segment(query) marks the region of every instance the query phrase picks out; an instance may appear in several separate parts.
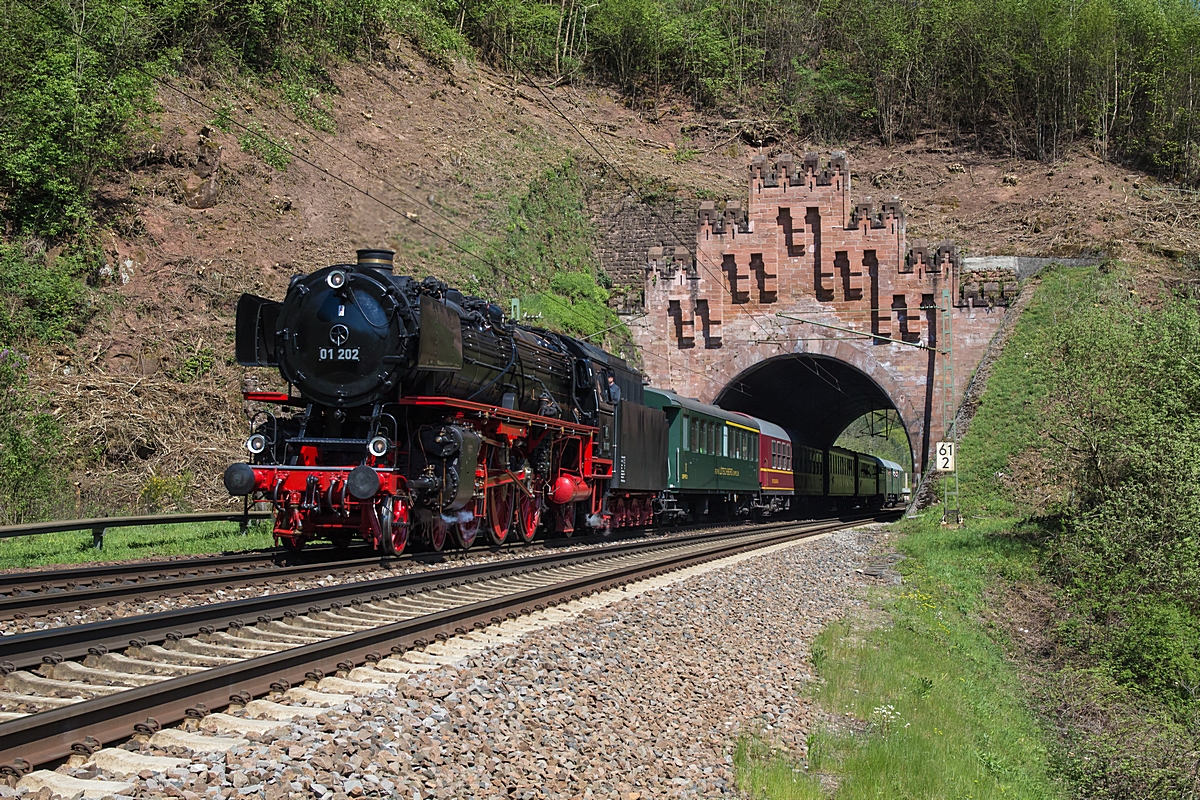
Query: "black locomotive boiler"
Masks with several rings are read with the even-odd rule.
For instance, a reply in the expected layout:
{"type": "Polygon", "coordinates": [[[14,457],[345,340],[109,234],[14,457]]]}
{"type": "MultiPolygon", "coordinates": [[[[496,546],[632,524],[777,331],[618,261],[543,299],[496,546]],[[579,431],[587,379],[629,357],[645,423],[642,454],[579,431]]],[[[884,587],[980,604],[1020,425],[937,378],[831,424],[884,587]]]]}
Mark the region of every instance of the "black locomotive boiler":
{"type": "Polygon", "coordinates": [[[414,532],[435,550],[450,542],[469,548],[482,530],[497,545],[512,535],[530,542],[541,525],[568,534],[578,525],[607,525],[606,495],[620,492],[625,522],[650,523],[655,494],[666,486],[666,422],[662,412],[642,405],[642,375],[618,358],[578,339],[506,320],[499,306],[461,293],[436,280],[393,275],[391,250],[359,250],[357,263],[335,265],[293,278],[283,302],[243,294],[237,308],[236,355],[241,365],[278,368],[289,391],[245,393],[268,409],[256,415],[247,444],[251,462],[231,464],[223,476],[229,493],[272,502],[275,512],[274,536],[290,549],[320,538],[343,543],[359,535],[388,553],[401,553],[414,532]],[[620,454],[634,467],[614,475],[613,464],[620,454]],[[610,375],[620,393],[608,389],[610,375]]]}

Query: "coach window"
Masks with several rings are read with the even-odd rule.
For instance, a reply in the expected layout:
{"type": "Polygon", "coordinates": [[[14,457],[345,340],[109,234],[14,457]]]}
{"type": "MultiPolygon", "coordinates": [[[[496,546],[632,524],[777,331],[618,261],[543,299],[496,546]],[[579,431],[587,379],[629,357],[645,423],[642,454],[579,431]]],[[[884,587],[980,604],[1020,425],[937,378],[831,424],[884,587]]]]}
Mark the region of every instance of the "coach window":
{"type": "Polygon", "coordinates": [[[726,426],[722,426],[721,432],[722,440],[722,454],[725,458],[729,456],[729,428],[726,426]]]}
{"type": "Polygon", "coordinates": [[[685,452],[689,449],[690,435],[690,417],[684,413],[681,426],[682,430],[682,448],[685,452]]]}

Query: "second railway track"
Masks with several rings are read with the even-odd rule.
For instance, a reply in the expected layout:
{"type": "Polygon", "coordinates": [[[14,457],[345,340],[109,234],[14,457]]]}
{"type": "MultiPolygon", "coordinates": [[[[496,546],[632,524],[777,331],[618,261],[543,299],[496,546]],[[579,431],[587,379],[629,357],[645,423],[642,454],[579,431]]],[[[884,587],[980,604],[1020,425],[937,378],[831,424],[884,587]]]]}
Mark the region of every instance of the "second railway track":
{"type": "Polygon", "coordinates": [[[591,593],[741,551],[847,527],[847,520],[826,520],[737,534],[712,533],[612,545],[601,549],[529,557],[513,562],[489,563],[268,596],[82,626],[0,638],[0,665],[5,673],[0,701],[6,721],[0,722],[0,768],[19,773],[75,753],[89,754],[101,745],[184,719],[207,716],[209,708],[248,703],[253,697],[315,681],[328,693],[335,675],[380,681],[423,660],[417,650],[439,639],[460,635],[591,593]]]}
{"type": "MultiPolygon", "coordinates": [[[[525,545],[509,545],[497,551],[486,549],[440,553],[413,553],[396,556],[373,554],[365,546],[342,550],[325,547],[286,557],[282,552],[258,552],[141,563],[68,568],[0,575],[0,622],[75,614],[143,599],[176,597],[211,590],[228,590],[259,585],[286,586],[287,582],[311,580],[331,574],[344,576],[419,565],[423,569],[450,566],[464,557],[492,556],[514,552],[514,547],[524,557],[542,550],[602,543],[606,544],[643,537],[646,531],[636,531],[607,537],[596,535],[533,544],[533,551],[525,545]]],[[[789,524],[776,522],[758,526],[744,525],[719,529],[729,532],[756,527],[772,528],[789,524]]],[[[667,529],[667,536],[688,532],[688,528],[667,529]]],[[[697,526],[691,530],[719,530],[708,526],[697,526]]]]}

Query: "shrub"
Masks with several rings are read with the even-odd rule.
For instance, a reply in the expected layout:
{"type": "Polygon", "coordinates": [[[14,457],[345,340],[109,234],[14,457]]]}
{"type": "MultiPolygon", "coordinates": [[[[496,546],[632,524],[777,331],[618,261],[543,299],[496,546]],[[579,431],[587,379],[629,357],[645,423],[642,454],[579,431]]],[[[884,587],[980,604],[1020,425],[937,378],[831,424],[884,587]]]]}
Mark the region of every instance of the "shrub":
{"type": "Polygon", "coordinates": [[[80,330],[87,317],[88,305],[88,292],[80,279],[91,271],[91,264],[98,254],[84,247],[71,248],[50,261],[37,239],[18,245],[0,244],[0,291],[9,301],[0,304],[0,338],[10,342],[36,338],[48,342],[66,341],[80,330]],[[32,251],[35,255],[27,255],[26,250],[32,251]]]}
{"type": "Polygon", "coordinates": [[[67,451],[57,419],[36,409],[28,391],[28,358],[13,348],[2,348],[0,352],[0,523],[17,524],[50,516],[55,503],[65,488],[65,475],[62,454],[67,451]]]}

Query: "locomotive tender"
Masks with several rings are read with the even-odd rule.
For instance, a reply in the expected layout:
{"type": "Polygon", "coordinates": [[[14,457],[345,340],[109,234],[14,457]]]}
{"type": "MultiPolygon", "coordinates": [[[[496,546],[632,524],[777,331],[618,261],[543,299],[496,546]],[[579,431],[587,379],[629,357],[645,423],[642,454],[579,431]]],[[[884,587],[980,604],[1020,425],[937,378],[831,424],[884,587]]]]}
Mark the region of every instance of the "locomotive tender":
{"type": "MultiPolygon", "coordinates": [[[[284,546],[295,550],[316,539],[345,543],[359,536],[391,555],[402,553],[415,533],[428,548],[471,547],[482,531],[494,545],[513,537],[529,543],[540,528],[568,536],[578,527],[641,526],[657,521],[787,512],[796,493],[830,497],[830,478],[811,486],[793,481],[792,444],[787,432],[771,423],[643,386],[642,375],[622,360],[582,340],[505,319],[499,306],[460,292],[435,279],[393,275],[391,250],[359,250],[357,263],[333,265],[292,279],[283,302],[243,294],[237,307],[236,356],[241,365],[278,368],[289,389],[285,392],[245,392],[245,397],[269,409],[255,415],[247,444],[251,461],[228,467],[223,479],[230,494],[272,502],[275,511],[274,534],[284,546]]],[[[848,496],[872,505],[884,503],[879,462],[867,463],[848,496]]]]}

